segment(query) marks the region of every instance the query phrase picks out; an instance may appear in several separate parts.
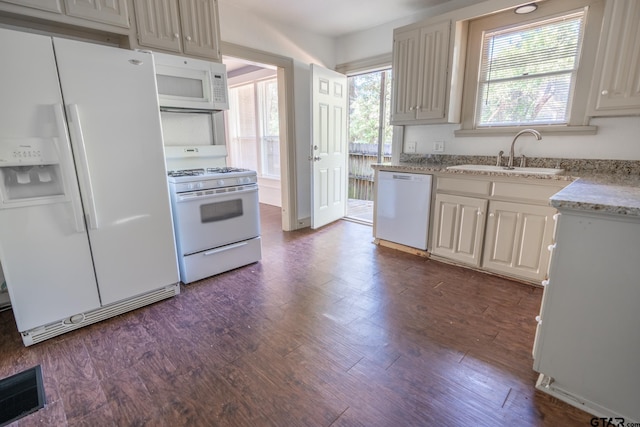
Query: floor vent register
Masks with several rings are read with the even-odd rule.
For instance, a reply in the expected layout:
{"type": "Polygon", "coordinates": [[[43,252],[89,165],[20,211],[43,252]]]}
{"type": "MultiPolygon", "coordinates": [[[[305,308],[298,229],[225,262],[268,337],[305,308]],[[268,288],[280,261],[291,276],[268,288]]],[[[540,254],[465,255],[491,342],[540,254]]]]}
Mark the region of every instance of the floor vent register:
{"type": "Polygon", "coordinates": [[[35,367],[11,376],[7,378],[0,380],[0,427],[5,426],[44,407],[45,403],[45,397],[43,384],[41,367],[39,365],[35,367]]]}

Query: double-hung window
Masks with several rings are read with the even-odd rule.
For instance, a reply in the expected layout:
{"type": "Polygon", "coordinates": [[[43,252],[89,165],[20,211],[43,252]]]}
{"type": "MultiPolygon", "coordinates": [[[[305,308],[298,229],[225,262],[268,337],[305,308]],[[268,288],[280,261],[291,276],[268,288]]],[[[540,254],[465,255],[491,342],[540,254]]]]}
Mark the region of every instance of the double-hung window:
{"type": "Polygon", "coordinates": [[[564,2],[542,2],[536,12],[528,15],[517,15],[512,10],[470,21],[463,107],[463,130],[479,131],[512,130],[519,127],[545,127],[549,129],[587,125],[586,108],[594,55],[585,51],[585,33],[591,0],[569,0],[564,2]]]}

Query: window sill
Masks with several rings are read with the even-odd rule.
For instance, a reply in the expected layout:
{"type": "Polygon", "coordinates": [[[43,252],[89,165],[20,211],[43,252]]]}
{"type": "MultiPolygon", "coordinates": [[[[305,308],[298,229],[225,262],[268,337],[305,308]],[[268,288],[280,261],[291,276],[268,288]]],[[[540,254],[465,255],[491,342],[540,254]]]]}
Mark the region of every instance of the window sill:
{"type": "Polygon", "coordinates": [[[496,127],[494,128],[472,129],[463,129],[455,130],[453,134],[457,137],[475,137],[496,136],[513,135],[524,129],[534,129],[545,135],[593,135],[597,134],[597,126],[561,126],[539,125],[532,125],[530,126],[496,127]]]}

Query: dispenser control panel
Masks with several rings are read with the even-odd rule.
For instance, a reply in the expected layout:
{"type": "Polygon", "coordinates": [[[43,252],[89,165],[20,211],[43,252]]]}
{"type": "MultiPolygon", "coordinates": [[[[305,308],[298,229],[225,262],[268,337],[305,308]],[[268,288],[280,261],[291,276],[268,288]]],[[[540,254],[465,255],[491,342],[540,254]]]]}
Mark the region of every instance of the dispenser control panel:
{"type": "Polygon", "coordinates": [[[33,138],[22,138],[18,139],[0,139],[0,167],[54,164],[58,163],[57,151],[53,139],[33,138]]]}

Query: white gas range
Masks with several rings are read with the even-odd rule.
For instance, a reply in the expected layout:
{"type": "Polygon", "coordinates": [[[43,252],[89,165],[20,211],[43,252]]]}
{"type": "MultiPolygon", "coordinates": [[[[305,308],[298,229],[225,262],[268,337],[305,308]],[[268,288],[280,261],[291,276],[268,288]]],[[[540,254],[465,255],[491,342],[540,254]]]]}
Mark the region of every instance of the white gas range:
{"type": "Polygon", "coordinates": [[[211,168],[176,170],[168,171],[168,178],[175,230],[181,281],[186,284],[261,260],[260,221],[258,196],[257,175],[255,171],[228,167],[211,168]]]}

